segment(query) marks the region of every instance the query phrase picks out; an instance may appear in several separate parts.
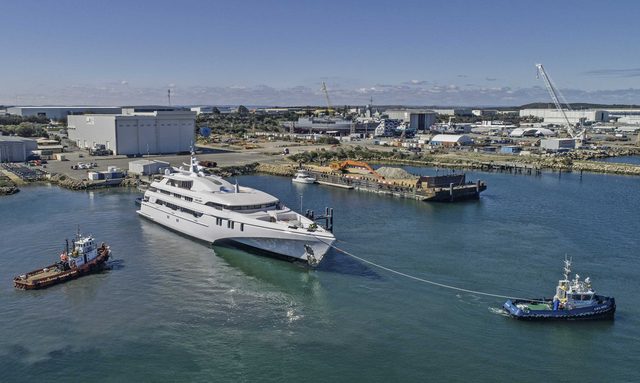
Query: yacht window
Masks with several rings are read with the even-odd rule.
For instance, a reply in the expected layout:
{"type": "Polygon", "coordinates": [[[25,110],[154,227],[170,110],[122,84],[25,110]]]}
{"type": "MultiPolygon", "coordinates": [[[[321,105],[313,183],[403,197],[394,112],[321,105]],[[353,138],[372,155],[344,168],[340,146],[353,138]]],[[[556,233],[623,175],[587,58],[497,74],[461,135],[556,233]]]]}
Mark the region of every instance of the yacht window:
{"type": "Polygon", "coordinates": [[[223,205],[216,203],[212,202],[208,202],[204,204],[207,206],[213,207],[219,210],[223,209],[223,205]]]}
{"type": "Polygon", "coordinates": [[[232,206],[226,207],[230,210],[235,210],[233,211],[242,210],[250,210],[267,209],[275,207],[278,203],[269,203],[267,204],[246,205],[240,206],[232,206]]]}
{"type": "Polygon", "coordinates": [[[176,205],[171,203],[166,202],[165,205],[166,206],[173,210],[177,210],[180,208],[176,205]]]}
{"type": "Polygon", "coordinates": [[[193,200],[193,198],[191,197],[185,196],[183,197],[185,201],[192,202],[193,200]]]}
{"type": "Polygon", "coordinates": [[[244,231],[244,223],[241,223],[240,226],[240,231],[244,231]]]}
{"type": "Polygon", "coordinates": [[[171,193],[165,190],[159,189],[158,189],[161,193],[165,194],[170,195],[171,193]]]}
{"type": "Polygon", "coordinates": [[[183,196],[179,195],[181,194],[173,193],[173,196],[177,198],[181,198],[183,196]]]}
{"type": "Polygon", "coordinates": [[[151,187],[151,186],[147,189],[152,192],[156,192],[158,190],[154,187],[151,187]]]}

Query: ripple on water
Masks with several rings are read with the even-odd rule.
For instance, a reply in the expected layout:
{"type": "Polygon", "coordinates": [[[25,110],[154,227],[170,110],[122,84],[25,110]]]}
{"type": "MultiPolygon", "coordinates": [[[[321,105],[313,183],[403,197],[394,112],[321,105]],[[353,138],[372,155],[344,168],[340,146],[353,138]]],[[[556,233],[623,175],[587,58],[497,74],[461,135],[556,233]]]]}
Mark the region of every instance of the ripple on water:
{"type": "MultiPolygon", "coordinates": [[[[628,197],[637,191],[637,178],[571,174],[522,177],[497,174],[470,174],[469,179],[483,178],[490,184],[480,201],[458,205],[417,203],[374,195],[321,187],[304,188],[305,208],[335,207],[338,245],[374,262],[427,279],[481,291],[536,297],[552,291],[560,275],[564,253],[573,254],[577,272],[589,274],[600,291],[614,294],[620,303],[616,322],[575,325],[527,324],[501,316],[499,308],[504,300],[445,290],[398,277],[331,250],[316,271],[226,248],[212,249],[139,218],[134,211],[134,193],[110,190],[88,193],[41,187],[27,188],[9,199],[0,199],[0,215],[3,223],[0,280],[0,303],[7,314],[0,317],[0,382],[44,378],[50,381],[65,381],[70,376],[82,376],[85,380],[196,381],[288,381],[292,380],[319,381],[423,381],[425,376],[442,381],[493,381],[497,375],[504,380],[563,380],[570,369],[575,380],[637,381],[637,366],[628,356],[639,340],[640,306],[634,284],[640,271],[635,234],[640,232],[640,200],[628,197]],[[9,282],[14,275],[39,267],[54,259],[77,225],[113,246],[113,269],[40,292],[15,292],[9,282]],[[88,354],[102,361],[89,371],[75,362],[88,354]],[[573,359],[557,365],[558,355],[574,355],[573,359]],[[610,361],[606,371],[600,368],[602,360],[610,361]]],[[[290,206],[299,206],[301,193],[285,178],[244,176],[239,182],[274,193],[290,206]]]]}

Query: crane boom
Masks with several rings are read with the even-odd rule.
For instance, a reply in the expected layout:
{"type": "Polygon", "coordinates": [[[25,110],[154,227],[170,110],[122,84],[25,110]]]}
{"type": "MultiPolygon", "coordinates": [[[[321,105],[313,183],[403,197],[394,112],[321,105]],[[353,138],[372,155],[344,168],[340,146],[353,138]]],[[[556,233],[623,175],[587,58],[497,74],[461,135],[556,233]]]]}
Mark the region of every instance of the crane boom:
{"type": "Polygon", "coordinates": [[[322,90],[324,93],[326,99],[328,110],[332,110],[333,108],[330,99],[328,91],[325,82],[322,82],[322,90]]]}
{"type": "Polygon", "coordinates": [[[576,139],[583,140],[585,139],[585,129],[581,129],[579,132],[575,130],[570,121],[567,115],[565,110],[560,103],[560,98],[571,112],[572,110],[564,97],[556,87],[551,79],[546,72],[542,64],[536,64],[537,71],[538,75],[542,78],[549,93],[557,109],[562,115],[565,121],[567,131],[571,137],[576,139]]]}

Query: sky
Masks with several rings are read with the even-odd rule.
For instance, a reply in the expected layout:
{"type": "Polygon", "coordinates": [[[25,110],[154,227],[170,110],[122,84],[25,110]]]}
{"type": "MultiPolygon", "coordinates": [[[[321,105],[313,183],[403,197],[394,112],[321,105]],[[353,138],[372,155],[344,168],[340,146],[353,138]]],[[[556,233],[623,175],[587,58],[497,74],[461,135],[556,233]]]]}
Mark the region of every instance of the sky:
{"type": "Polygon", "coordinates": [[[332,1],[267,1],[194,1],[2,0],[0,4],[0,105],[94,105],[167,104],[167,89],[171,89],[173,105],[325,105],[321,85],[326,82],[333,105],[363,105],[373,98],[374,104],[491,106],[519,105],[531,102],[551,102],[542,80],[536,78],[535,63],[541,62],[569,102],[640,103],[640,22],[640,2],[622,0],[610,3],[599,1],[490,1],[405,1],[332,1]]]}

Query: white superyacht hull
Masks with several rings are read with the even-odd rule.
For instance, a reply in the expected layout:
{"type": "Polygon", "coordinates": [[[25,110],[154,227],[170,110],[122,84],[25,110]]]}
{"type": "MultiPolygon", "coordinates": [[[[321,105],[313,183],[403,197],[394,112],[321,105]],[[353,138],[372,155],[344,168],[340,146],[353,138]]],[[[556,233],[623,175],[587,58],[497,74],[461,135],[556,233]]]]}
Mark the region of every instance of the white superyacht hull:
{"type": "Polygon", "coordinates": [[[220,211],[218,216],[205,214],[197,217],[179,210],[175,210],[146,201],[142,201],[138,214],[152,221],[176,231],[200,240],[213,244],[217,242],[228,240],[291,260],[300,260],[312,264],[316,264],[321,261],[335,239],[332,234],[322,230],[311,232],[307,230],[293,229],[283,225],[277,225],[236,214],[220,211]]]}

